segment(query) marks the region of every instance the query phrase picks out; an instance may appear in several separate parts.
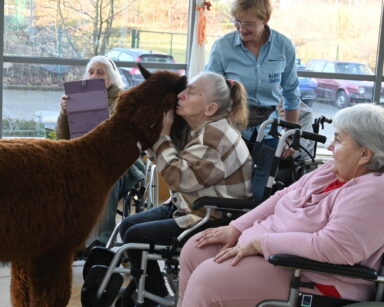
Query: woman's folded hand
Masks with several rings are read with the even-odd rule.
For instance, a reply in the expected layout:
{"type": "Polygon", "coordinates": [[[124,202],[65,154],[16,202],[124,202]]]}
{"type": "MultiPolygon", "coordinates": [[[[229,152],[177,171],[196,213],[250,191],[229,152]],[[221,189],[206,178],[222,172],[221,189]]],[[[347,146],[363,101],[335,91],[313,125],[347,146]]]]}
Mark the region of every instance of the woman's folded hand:
{"type": "Polygon", "coordinates": [[[210,228],[205,230],[201,232],[196,240],[196,247],[201,248],[207,245],[214,244],[224,244],[223,250],[236,244],[241,232],[234,227],[230,225],[229,226],[225,226],[214,228],[210,228]]]}
{"type": "Polygon", "coordinates": [[[234,258],[233,259],[231,264],[234,266],[238,264],[241,259],[247,256],[262,254],[261,247],[260,238],[256,238],[244,244],[234,246],[234,247],[223,249],[215,256],[214,261],[218,263],[220,263],[230,258],[234,258]]]}

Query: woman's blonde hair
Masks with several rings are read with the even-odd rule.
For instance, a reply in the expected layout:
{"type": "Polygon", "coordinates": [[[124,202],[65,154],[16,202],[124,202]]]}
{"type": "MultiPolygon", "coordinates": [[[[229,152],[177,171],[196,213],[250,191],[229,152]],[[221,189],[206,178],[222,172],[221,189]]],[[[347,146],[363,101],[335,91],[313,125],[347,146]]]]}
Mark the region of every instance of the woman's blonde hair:
{"type": "Polygon", "coordinates": [[[259,18],[263,20],[271,18],[270,17],[272,12],[272,8],[271,1],[269,0],[236,0],[232,2],[231,12],[232,16],[234,16],[238,13],[242,13],[249,12],[253,13],[259,18]]]}

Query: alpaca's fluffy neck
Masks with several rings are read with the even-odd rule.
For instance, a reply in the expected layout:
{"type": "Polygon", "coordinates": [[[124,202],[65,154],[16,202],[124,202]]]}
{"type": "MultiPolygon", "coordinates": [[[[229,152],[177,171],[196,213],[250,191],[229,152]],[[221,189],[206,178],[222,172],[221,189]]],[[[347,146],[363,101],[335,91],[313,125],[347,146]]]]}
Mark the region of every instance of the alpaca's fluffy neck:
{"type": "Polygon", "coordinates": [[[140,154],[140,151],[137,145],[138,141],[138,136],[142,131],[137,131],[127,115],[128,114],[116,114],[101,124],[91,132],[75,141],[76,146],[79,146],[89,154],[89,162],[97,165],[100,172],[107,181],[114,183],[138,158],[140,154]]]}

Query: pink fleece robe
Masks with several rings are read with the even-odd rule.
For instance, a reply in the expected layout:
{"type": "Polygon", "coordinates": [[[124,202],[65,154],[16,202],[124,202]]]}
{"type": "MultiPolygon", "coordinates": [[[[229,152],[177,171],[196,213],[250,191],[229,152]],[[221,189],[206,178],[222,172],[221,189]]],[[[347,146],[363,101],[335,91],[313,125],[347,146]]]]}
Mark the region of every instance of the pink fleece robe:
{"type": "MultiPolygon", "coordinates": [[[[332,171],[333,161],[329,161],[320,168],[308,174],[287,188],[275,194],[259,206],[231,223],[235,227],[242,232],[239,240],[240,244],[248,241],[257,236],[261,237],[261,246],[265,260],[272,254],[280,253],[293,254],[324,262],[351,265],[358,263],[378,270],[384,249],[384,233],[382,229],[384,218],[384,175],[380,173],[371,173],[352,179],[340,188],[322,193],[326,186],[336,179],[332,171]]],[[[374,289],[372,283],[355,279],[306,272],[302,274],[310,280],[322,284],[335,286],[342,297],[353,299],[366,299],[374,289]]]]}

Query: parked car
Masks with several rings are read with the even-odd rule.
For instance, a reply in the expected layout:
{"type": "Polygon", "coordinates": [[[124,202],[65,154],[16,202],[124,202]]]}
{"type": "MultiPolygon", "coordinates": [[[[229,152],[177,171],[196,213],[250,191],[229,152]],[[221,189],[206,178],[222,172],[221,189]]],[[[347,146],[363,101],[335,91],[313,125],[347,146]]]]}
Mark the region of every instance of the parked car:
{"type": "MultiPolygon", "coordinates": [[[[134,48],[113,48],[106,53],[105,55],[114,61],[129,61],[145,63],[149,62],[156,63],[174,63],[176,62],[173,56],[168,54],[158,53],[151,50],[142,49],[134,48]]],[[[121,75],[123,80],[129,87],[134,86],[142,82],[144,79],[137,67],[119,67],[119,71],[121,75]]],[[[174,70],[183,75],[186,72],[183,70],[174,70]]],[[[154,71],[157,69],[152,69],[148,68],[149,71],[154,71]]]]}
{"type": "MultiPolygon", "coordinates": [[[[373,82],[369,81],[365,81],[343,80],[337,79],[315,78],[318,84],[316,91],[317,98],[325,101],[329,101],[334,104],[338,108],[343,108],[355,103],[372,102],[373,92],[373,82]]],[[[308,61],[307,66],[309,70],[317,72],[335,73],[358,74],[373,75],[372,71],[366,64],[358,62],[317,59],[308,61]]],[[[383,89],[381,95],[383,97],[383,89]]]]}
{"type": "MultiPolygon", "coordinates": [[[[318,85],[316,80],[314,78],[302,77],[298,76],[299,82],[299,86],[301,93],[301,100],[311,107],[313,103],[316,99],[316,89],[318,85]]],[[[304,71],[308,70],[306,66],[302,63],[300,58],[296,58],[296,65],[297,71],[304,71]]]]}

